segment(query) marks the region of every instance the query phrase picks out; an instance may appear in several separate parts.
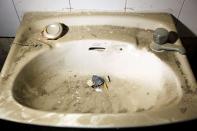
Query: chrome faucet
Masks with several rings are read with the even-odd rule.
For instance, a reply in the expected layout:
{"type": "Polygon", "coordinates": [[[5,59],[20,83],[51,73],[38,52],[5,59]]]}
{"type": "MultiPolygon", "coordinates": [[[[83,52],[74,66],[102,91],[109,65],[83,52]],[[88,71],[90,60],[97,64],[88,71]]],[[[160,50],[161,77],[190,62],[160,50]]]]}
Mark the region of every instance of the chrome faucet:
{"type": "Polygon", "coordinates": [[[156,52],[163,51],[175,51],[180,53],[181,54],[185,54],[186,52],[186,51],[182,45],[178,45],[172,44],[167,42],[169,37],[169,33],[166,29],[162,28],[158,28],[154,31],[153,36],[153,41],[150,45],[150,48],[154,51],[158,51],[156,52]]]}

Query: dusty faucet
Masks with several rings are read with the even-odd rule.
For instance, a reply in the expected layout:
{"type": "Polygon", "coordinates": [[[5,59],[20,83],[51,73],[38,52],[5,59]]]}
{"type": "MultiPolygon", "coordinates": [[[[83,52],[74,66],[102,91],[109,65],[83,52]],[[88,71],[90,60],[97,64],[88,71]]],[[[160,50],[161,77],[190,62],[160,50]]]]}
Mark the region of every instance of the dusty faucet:
{"type": "Polygon", "coordinates": [[[163,51],[175,51],[180,53],[181,54],[185,54],[186,52],[183,46],[179,45],[177,45],[170,43],[167,42],[169,37],[169,33],[166,29],[162,28],[158,28],[154,31],[153,36],[153,41],[150,45],[150,48],[154,51],[158,51],[156,52],[163,51]]]}

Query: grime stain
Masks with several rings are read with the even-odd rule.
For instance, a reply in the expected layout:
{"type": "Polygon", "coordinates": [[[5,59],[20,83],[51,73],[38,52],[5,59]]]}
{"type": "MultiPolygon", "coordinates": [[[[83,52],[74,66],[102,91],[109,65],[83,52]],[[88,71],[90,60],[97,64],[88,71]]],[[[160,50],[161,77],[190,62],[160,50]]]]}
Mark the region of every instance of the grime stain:
{"type": "Polygon", "coordinates": [[[184,114],[185,112],[186,114],[187,108],[185,107],[181,108],[180,107],[180,112],[184,114]]]}

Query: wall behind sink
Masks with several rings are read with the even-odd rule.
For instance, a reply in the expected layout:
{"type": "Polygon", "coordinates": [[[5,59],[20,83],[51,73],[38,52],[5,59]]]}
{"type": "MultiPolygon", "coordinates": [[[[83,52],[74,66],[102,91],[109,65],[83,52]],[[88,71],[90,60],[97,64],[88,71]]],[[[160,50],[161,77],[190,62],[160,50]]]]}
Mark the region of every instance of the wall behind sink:
{"type": "Polygon", "coordinates": [[[89,10],[98,10],[102,11],[106,10],[111,11],[134,12],[138,11],[145,12],[167,12],[173,14],[177,19],[177,26],[181,36],[184,37],[195,37],[197,34],[197,25],[196,27],[197,19],[196,15],[197,9],[197,0],[0,0],[0,37],[11,37],[15,36],[16,29],[17,29],[22,19],[24,12],[29,11],[66,11],[71,12],[75,10],[82,10],[80,9],[89,10]]]}

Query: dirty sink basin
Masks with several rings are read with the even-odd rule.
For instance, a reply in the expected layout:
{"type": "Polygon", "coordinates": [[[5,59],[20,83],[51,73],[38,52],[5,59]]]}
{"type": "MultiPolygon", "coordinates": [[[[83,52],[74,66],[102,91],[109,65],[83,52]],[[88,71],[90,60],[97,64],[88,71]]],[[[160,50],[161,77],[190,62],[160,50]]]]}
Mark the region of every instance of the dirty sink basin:
{"type": "MultiPolygon", "coordinates": [[[[68,127],[90,127],[94,128],[105,127],[125,127],[148,126],[182,121],[197,118],[197,96],[196,83],[187,61],[186,56],[172,51],[155,52],[149,48],[152,41],[153,30],[157,28],[164,28],[170,31],[176,31],[172,18],[169,14],[151,14],[115,13],[56,13],[46,13],[27,13],[24,17],[1,73],[0,82],[0,118],[23,123],[42,125],[68,127]],[[42,32],[45,27],[52,23],[62,23],[67,27],[64,35],[57,39],[53,40],[49,40],[42,36],[42,32]],[[86,83],[94,74],[103,78],[108,77],[107,88],[102,88],[98,92],[86,83]]],[[[179,38],[174,44],[181,45],[179,38]]]]}

